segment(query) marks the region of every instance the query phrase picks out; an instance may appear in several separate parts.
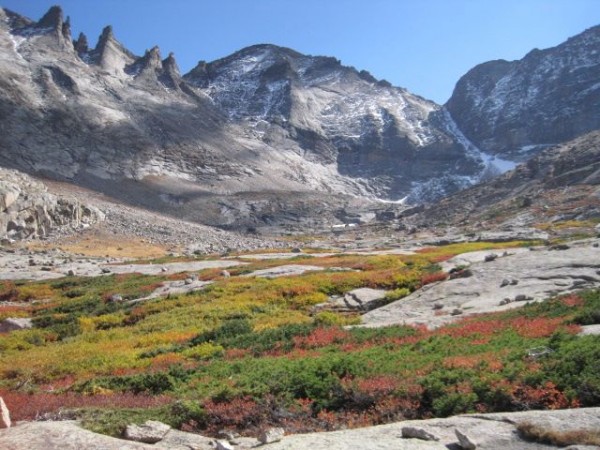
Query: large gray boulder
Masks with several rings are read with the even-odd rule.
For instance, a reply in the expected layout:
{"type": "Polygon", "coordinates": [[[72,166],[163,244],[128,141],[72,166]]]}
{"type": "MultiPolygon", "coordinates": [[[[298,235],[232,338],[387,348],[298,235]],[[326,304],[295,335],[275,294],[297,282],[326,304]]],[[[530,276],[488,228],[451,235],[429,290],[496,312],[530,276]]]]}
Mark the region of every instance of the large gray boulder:
{"type": "Polygon", "coordinates": [[[104,214],[96,208],[82,204],[74,198],[59,197],[49,193],[46,186],[30,177],[17,171],[0,168],[0,239],[9,239],[15,240],[47,236],[53,229],[61,227],[82,228],[99,221],[104,220],[104,214]]]}

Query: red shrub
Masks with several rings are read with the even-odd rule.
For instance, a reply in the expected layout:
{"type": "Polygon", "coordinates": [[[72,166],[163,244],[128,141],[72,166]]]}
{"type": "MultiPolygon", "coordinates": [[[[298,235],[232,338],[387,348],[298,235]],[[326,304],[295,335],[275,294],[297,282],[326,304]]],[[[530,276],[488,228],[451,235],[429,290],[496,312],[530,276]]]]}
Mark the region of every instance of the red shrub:
{"type": "Polygon", "coordinates": [[[245,357],[248,353],[248,351],[244,349],[232,348],[230,349],[226,349],[224,355],[225,359],[228,360],[240,359],[245,357]]]}
{"type": "Polygon", "coordinates": [[[528,338],[534,338],[547,337],[553,334],[564,319],[562,318],[547,318],[543,317],[535,318],[530,318],[520,317],[511,321],[511,325],[520,336],[528,338]]]}
{"type": "Polygon", "coordinates": [[[342,343],[351,337],[349,332],[339,328],[333,327],[328,328],[317,328],[311,332],[308,336],[298,336],[294,337],[294,343],[296,348],[315,348],[324,347],[329,345],[342,343]]]}
{"type": "Polygon", "coordinates": [[[60,394],[44,393],[29,394],[9,391],[1,391],[0,395],[4,400],[10,412],[12,421],[27,420],[33,420],[48,414],[53,414],[65,409],[89,407],[100,408],[149,408],[171,403],[173,399],[166,396],[149,396],[129,394],[124,393],[103,395],[84,395],[72,393],[64,393],[60,394]]]}
{"type": "Polygon", "coordinates": [[[566,296],[561,298],[561,301],[564,305],[572,307],[578,306],[582,306],[584,303],[584,301],[579,295],[575,294],[570,294],[566,296]]]}
{"type": "Polygon", "coordinates": [[[203,404],[206,415],[206,429],[208,433],[213,434],[223,429],[235,429],[239,431],[249,431],[254,428],[258,427],[268,419],[268,415],[265,407],[257,404],[254,400],[249,397],[237,397],[230,400],[224,401],[218,401],[209,400],[203,404]]]}
{"type": "Polygon", "coordinates": [[[440,271],[440,272],[433,273],[429,274],[426,274],[422,276],[420,282],[421,286],[424,286],[432,283],[446,280],[448,278],[448,274],[440,271]]]}
{"type": "Polygon", "coordinates": [[[524,409],[560,409],[569,407],[570,403],[564,394],[552,382],[548,381],[542,386],[536,388],[524,385],[520,385],[513,388],[511,394],[516,405],[524,409]]]}

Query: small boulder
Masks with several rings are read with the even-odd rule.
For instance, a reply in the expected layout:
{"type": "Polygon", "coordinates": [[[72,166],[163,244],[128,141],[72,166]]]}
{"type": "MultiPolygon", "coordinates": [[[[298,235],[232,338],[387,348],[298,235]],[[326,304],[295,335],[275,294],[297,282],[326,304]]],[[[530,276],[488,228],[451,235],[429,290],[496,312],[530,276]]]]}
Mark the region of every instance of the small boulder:
{"type": "Polygon", "coordinates": [[[449,278],[451,279],[464,278],[468,278],[474,275],[471,269],[466,268],[464,269],[458,270],[451,273],[450,274],[449,278]]]}
{"type": "Polygon", "coordinates": [[[112,303],[119,303],[123,302],[123,298],[122,295],[118,294],[114,294],[110,296],[108,300],[112,303]]]}
{"type": "Polygon", "coordinates": [[[222,270],[221,272],[221,276],[223,276],[225,278],[230,278],[230,272],[226,270],[222,270]]]}
{"type": "Polygon", "coordinates": [[[161,441],[171,428],[170,426],[158,421],[147,420],[143,425],[127,425],[124,435],[125,439],[140,442],[152,444],[161,441]]]}
{"type": "Polygon", "coordinates": [[[456,308],[452,310],[451,315],[454,316],[463,314],[463,310],[459,308],[456,308]]]}
{"type": "Polygon", "coordinates": [[[33,324],[31,318],[5,318],[0,324],[0,333],[4,333],[19,330],[32,328],[33,324]]]}
{"type": "Polygon", "coordinates": [[[2,397],[0,397],[0,428],[9,428],[11,427],[11,423],[10,414],[8,409],[2,397]]]}
{"type": "Polygon", "coordinates": [[[477,448],[477,444],[469,437],[458,429],[455,429],[455,433],[457,437],[459,442],[459,446],[463,448],[465,450],[474,450],[477,448]]]}
{"type": "Polygon", "coordinates": [[[284,436],[285,432],[283,428],[269,428],[261,433],[258,437],[259,442],[263,444],[267,444],[277,442],[282,440],[284,436]]]}
{"type": "Polygon", "coordinates": [[[111,270],[107,268],[102,268],[101,271],[102,274],[106,274],[111,273],[111,270]]]}
{"type": "Polygon", "coordinates": [[[489,262],[493,261],[498,258],[498,255],[494,253],[490,253],[492,254],[487,254],[484,258],[484,262],[489,262]]]}
{"type": "Polygon", "coordinates": [[[229,442],[220,440],[216,440],[215,443],[215,449],[218,450],[234,450],[234,448],[229,442]]]}
{"type": "Polygon", "coordinates": [[[295,247],[297,248],[292,248],[291,251],[293,253],[302,253],[302,249],[295,247]]]}
{"type": "Polygon", "coordinates": [[[443,309],[444,305],[442,303],[438,302],[434,303],[434,304],[432,308],[434,310],[439,310],[443,309]]]}
{"type": "Polygon", "coordinates": [[[439,437],[438,437],[422,428],[410,426],[402,427],[401,432],[402,438],[414,439],[418,439],[428,441],[439,441],[439,437]]]}
{"type": "Polygon", "coordinates": [[[240,436],[237,432],[229,430],[220,430],[218,434],[218,438],[224,439],[228,442],[233,445],[235,445],[239,444],[239,440],[240,436]]]}

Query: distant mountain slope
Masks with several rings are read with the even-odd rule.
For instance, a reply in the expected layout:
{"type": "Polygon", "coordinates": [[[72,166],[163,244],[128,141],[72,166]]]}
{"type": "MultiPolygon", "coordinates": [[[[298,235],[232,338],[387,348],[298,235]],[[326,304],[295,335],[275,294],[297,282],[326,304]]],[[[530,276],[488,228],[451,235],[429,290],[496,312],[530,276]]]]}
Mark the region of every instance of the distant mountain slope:
{"type": "Polygon", "coordinates": [[[578,219],[600,218],[600,131],[594,131],[571,141],[548,149],[512,170],[494,179],[457,193],[430,206],[412,219],[423,224],[473,224],[480,221],[496,223],[532,224],[538,222],[578,219]]]}
{"type": "Polygon", "coordinates": [[[600,129],[600,26],[595,26],[555,47],[542,50],[533,50],[520,60],[510,62],[502,60],[492,61],[476,66],[460,79],[446,107],[464,134],[482,150],[512,160],[524,160],[544,147],[567,141],[592,130],[600,129]]]}
{"type": "Polygon", "coordinates": [[[149,176],[168,177],[196,185],[195,189],[218,193],[247,192],[270,190],[319,192],[396,199],[418,193],[430,199],[472,184],[486,168],[485,159],[474,147],[464,145],[464,138],[441,106],[346,66],[333,58],[308,56],[273,45],[255,45],[212,63],[202,63],[182,77],[173,54],[163,59],[157,46],[137,57],[118,42],[111,27],[105,27],[95,47],[89,48],[86,36],[71,40],[70,27],[59,7],[54,7],[38,23],[8,11],[0,11],[0,111],[3,115],[0,161],[6,165],[99,186],[101,181],[128,179],[143,180],[149,176]],[[431,179],[436,179],[435,189],[423,190],[431,179]]]}

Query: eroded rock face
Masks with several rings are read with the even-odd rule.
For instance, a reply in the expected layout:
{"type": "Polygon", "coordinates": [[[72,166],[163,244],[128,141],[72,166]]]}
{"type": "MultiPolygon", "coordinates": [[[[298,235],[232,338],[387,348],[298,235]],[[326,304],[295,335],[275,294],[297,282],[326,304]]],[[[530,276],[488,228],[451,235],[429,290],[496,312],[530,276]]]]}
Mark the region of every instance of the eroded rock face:
{"type": "Polygon", "coordinates": [[[0,239],[21,239],[41,237],[48,235],[53,228],[65,226],[76,227],[84,227],[104,219],[103,213],[94,207],[84,205],[73,199],[58,197],[47,192],[45,185],[17,171],[0,168],[0,239]]]}

